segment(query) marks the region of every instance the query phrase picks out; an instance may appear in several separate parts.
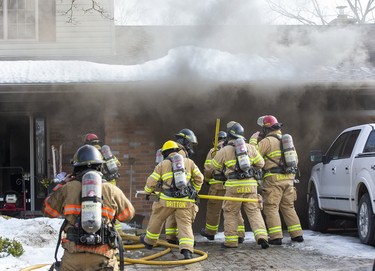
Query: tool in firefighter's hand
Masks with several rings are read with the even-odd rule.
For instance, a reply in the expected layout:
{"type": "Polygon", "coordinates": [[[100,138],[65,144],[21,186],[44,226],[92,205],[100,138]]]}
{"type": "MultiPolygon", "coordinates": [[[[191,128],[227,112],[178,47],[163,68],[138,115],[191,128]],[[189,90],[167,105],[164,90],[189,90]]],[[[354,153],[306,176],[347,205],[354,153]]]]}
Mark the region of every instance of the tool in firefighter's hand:
{"type": "Polygon", "coordinates": [[[59,146],[59,150],[53,145],[51,146],[52,156],[52,162],[53,176],[53,180],[54,182],[58,182],[58,176],[61,172],[62,174],[62,145],[59,146]],[[59,174],[57,174],[57,166],[58,168],[59,174]]]}
{"type": "Polygon", "coordinates": [[[137,190],[135,194],[135,198],[138,198],[138,194],[141,195],[146,195],[146,200],[149,200],[150,196],[154,196],[158,195],[154,192],[150,193],[152,194],[148,193],[147,193],[143,190],[137,190]]]}
{"type": "Polygon", "coordinates": [[[214,146],[213,155],[216,155],[216,153],[218,149],[218,137],[220,126],[220,121],[219,117],[216,121],[215,133],[214,142],[214,146]]]}
{"type": "MultiPolygon", "coordinates": [[[[242,198],[233,197],[219,196],[207,195],[199,194],[197,195],[199,199],[204,199],[223,200],[231,201],[244,202],[248,202],[260,203],[264,202],[260,199],[242,198]]],[[[146,192],[141,190],[142,191],[136,191],[135,197],[137,198],[139,194],[140,195],[155,195],[155,196],[159,194],[160,193],[155,191],[151,194],[147,193],[146,192]]]]}
{"type": "Polygon", "coordinates": [[[56,175],[56,170],[57,172],[56,167],[56,150],[54,146],[54,145],[51,146],[52,156],[52,160],[53,174],[54,178],[56,175]]]}

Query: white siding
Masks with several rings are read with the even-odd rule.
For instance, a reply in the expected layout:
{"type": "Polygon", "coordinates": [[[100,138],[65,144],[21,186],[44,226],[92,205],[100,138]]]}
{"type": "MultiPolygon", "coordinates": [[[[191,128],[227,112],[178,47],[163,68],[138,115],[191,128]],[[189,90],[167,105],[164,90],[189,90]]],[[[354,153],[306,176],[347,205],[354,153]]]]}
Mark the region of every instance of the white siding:
{"type": "Polygon", "coordinates": [[[8,41],[0,40],[0,57],[16,57],[21,59],[31,57],[67,58],[72,57],[95,57],[112,56],[114,53],[114,21],[110,18],[113,18],[113,0],[100,0],[101,4],[109,13],[108,17],[104,17],[97,12],[84,12],[83,9],[87,9],[91,7],[91,0],[77,0],[73,15],[73,23],[67,22],[69,18],[63,13],[69,9],[69,2],[72,0],[56,0],[56,27],[55,31],[56,37],[55,41],[48,42],[28,41],[8,41]]]}

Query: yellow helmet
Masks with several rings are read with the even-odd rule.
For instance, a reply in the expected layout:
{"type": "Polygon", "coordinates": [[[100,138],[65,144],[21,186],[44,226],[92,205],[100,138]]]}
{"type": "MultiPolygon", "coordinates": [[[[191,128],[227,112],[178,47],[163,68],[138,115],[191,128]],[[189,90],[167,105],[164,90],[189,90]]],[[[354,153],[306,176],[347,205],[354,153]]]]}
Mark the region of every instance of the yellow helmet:
{"type": "Polygon", "coordinates": [[[177,149],[175,150],[179,149],[179,148],[176,142],[171,140],[168,141],[167,141],[163,144],[162,148],[162,152],[173,149],[177,149]]]}

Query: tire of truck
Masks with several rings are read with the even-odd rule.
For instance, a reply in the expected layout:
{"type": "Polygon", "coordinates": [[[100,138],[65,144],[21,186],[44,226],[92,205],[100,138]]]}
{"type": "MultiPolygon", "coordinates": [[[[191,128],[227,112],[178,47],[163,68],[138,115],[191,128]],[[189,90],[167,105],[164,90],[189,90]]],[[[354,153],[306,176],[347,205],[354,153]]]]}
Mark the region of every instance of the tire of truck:
{"type": "Polygon", "coordinates": [[[371,203],[370,197],[368,193],[365,193],[361,198],[359,202],[358,209],[357,221],[358,233],[360,240],[362,243],[370,245],[374,245],[375,243],[375,217],[371,203]]]}
{"type": "Polygon", "coordinates": [[[308,204],[308,226],[310,230],[323,232],[323,233],[327,231],[328,226],[330,219],[329,215],[320,209],[318,203],[316,189],[315,191],[314,187],[309,195],[308,204]]]}

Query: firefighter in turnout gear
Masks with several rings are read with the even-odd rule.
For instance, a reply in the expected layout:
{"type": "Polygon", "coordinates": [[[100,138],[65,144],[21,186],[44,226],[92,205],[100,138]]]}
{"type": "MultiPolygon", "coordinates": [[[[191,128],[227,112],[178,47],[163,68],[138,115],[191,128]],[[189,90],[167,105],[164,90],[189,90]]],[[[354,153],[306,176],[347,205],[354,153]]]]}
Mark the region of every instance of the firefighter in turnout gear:
{"type": "MultiPolygon", "coordinates": [[[[279,211],[282,214],[292,240],[298,242],[304,242],[303,233],[299,219],[294,206],[297,196],[296,190],[294,186],[294,182],[297,169],[296,167],[287,168],[285,157],[282,145],[283,136],[281,130],[282,125],[273,115],[267,115],[258,118],[257,122],[262,128],[262,139],[258,142],[259,132],[254,133],[251,137],[250,144],[257,145],[259,152],[265,160],[263,183],[264,213],[269,235],[269,243],[273,245],[281,245],[283,236],[281,221],[279,211]]],[[[298,162],[298,157],[294,150],[294,165],[296,166],[298,162]]]]}
{"type": "MultiPolygon", "coordinates": [[[[116,156],[112,155],[108,146],[109,145],[105,145],[101,146],[100,141],[97,135],[92,133],[89,133],[84,136],[84,144],[92,145],[93,146],[99,150],[103,156],[105,163],[102,168],[103,178],[109,183],[114,184],[112,185],[117,185],[117,181],[116,181],[119,177],[120,175],[118,171],[118,167],[122,165],[121,164],[119,160],[118,160],[116,156]],[[110,153],[108,158],[104,157],[104,153],[107,153],[108,148],[110,153]]],[[[117,231],[121,234],[123,234],[123,233],[120,221],[116,221],[115,226],[117,231]]]]}
{"type": "Polygon", "coordinates": [[[134,210],[133,206],[120,189],[101,178],[101,167],[104,162],[101,153],[94,147],[90,145],[84,145],[78,149],[74,156],[73,161],[74,170],[72,174],[68,174],[64,181],[64,185],[61,186],[46,198],[44,202],[43,211],[45,215],[53,218],[57,218],[63,216],[65,220],[61,228],[61,244],[64,249],[64,254],[61,261],[61,264],[57,261],[54,266],[60,266],[58,270],[63,271],[111,270],[119,270],[118,262],[116,256],[119,249],[122,250],[120,239],[114,227],[115,218],[126,223],[134,217],[134,210]],[[91,225],[93,214],[99,219],[99,231],[90,233],[87,230],[87,225],[91,225]],[[83,191],[89,191],[89,196],[84,197],[83,191]],[[96,177],[96,187],[92,185],[96,177]],[[94,209],[90,206],[94,205],[100,207],[94,209]],[[93,177],[91,180],[86,176],[93,177]],[[92,214],[86,212],[88,212],[95,212],[92,214]]]}
{"type": "MultiPolygon", "coordinates": [[[[116,179],[118,179],[120,175],[119,174],[118,169],[121,165],[120,161],[118,160],[116,156],[112,155],[110,156],[112,157],[108,157],[108,163],[105,163],[103,170],[103,176],[107,181],[108,182],[114,185],[116,185],[116,179]],[[113,170],[109,169],[109,165],[113,165],[115,167],[114,172],[110,172],[113,170]]],[[[107,160],[104,154],[105,150],[104,151],[103,147],[108,145],[100,146],[100,141],[97,135],[92,133],[89,133],[84,136],[84,144],[88,144],[93,146],[97,148],[102,154],[104,158],[104,160],[107,160]]]]}
{"type": "MultiPolygon", "coordinates": [[[[227,126],[227,132],[228,144],[219,150],[216,155],[212,160],[212,166],[214,170],[223,171],[227,180],[225,184],[226,191],[225,196],[231,197],[255,199],[259,199],[257,192],[257,183],[254,172],[264,166],[264,160],[254,146],[244,143],[244,129],[238,122],[230,122],[227,126]],[[241,146],[242,153],[237,152],[237,146],[241,146]],[[247,169],[243,163],[243,162],[247,162],[247,169]]],[[[224,223],[224,229],[225,241],[223,246],[227,248],[234,248],[238,247],[238,215],[242,207],[243,207],[251,226],[256,242],[264,249],[269,247],[267,240],[267,232],[261,212],[261,204],[258,203],[248,202],[224,201],[223,207],[224,223]]]]}
{"type": "MultiPolygon", "coordinates": [[[[208,195],[219,196],[224,196],[226,191],[224,184],[226,180],[224,173],[216,170],[212,170],[211,163],[212,159],[216,154],[216,152],[222,148],[225,144],[227,137],[227,133],[223,131],[219,131],[218,136],[218,142],[217,151],[213,148],[210,149],[207,155],[204,166],[204,174],[206,182],[209,186],[208,195]]],[[[205,228],[200,230],[200,234],[205,237],[209,240],[215,240],[215,235],[218,231],[220,220],[220,216],[222,209],[223,201],[217,200],[208,200],[207,203],[206,217],[206,221],[205,228]]],[[[245,230],[244,221],[242,217],[241,210],[238,217],[238,242],[243,243],[245,236],[245,230]]]]}
{"type": "Polygon", "coordinates": [[[194,243],[194,236],[192,228],[193,222],[199,207],[195,204],[198,192],[200,191],[203,181],[203,175],[195,163],[190,158],[184,158],[178,153],[179,148],[176,142],[169,140],[163,144],[162,151],[164,160],[156,166],[153,172],[148,178],[144,189],[146,193],[151,194],[157,187],[161,187],[161,191],[158,195],[158,199],[153,203],[152,212],[145,236],[141,236],[141,242],[150,250],[159,238],[164,222],[170,215],[174,215],[176,220],[178,229],[179,251],[183,254],[185,259],[191,259],[192,255],[194,243]]]}
{"type": "MultiPolygon", "coordinates": [[[[176,142],[179,148],[179,153],[184,157],[191,158],[194,153],[194,148],[198,143],[197,138],[192,130],[185,128],[181,130],[176,134],[175,133],[176,142]]],[[[178,244],[177,236],[178,232],[177,223],[175,218],[172,214],[171,216],[167,218],[165,225],[166,240],[170,243],[174,244],[178,244]]]]}

